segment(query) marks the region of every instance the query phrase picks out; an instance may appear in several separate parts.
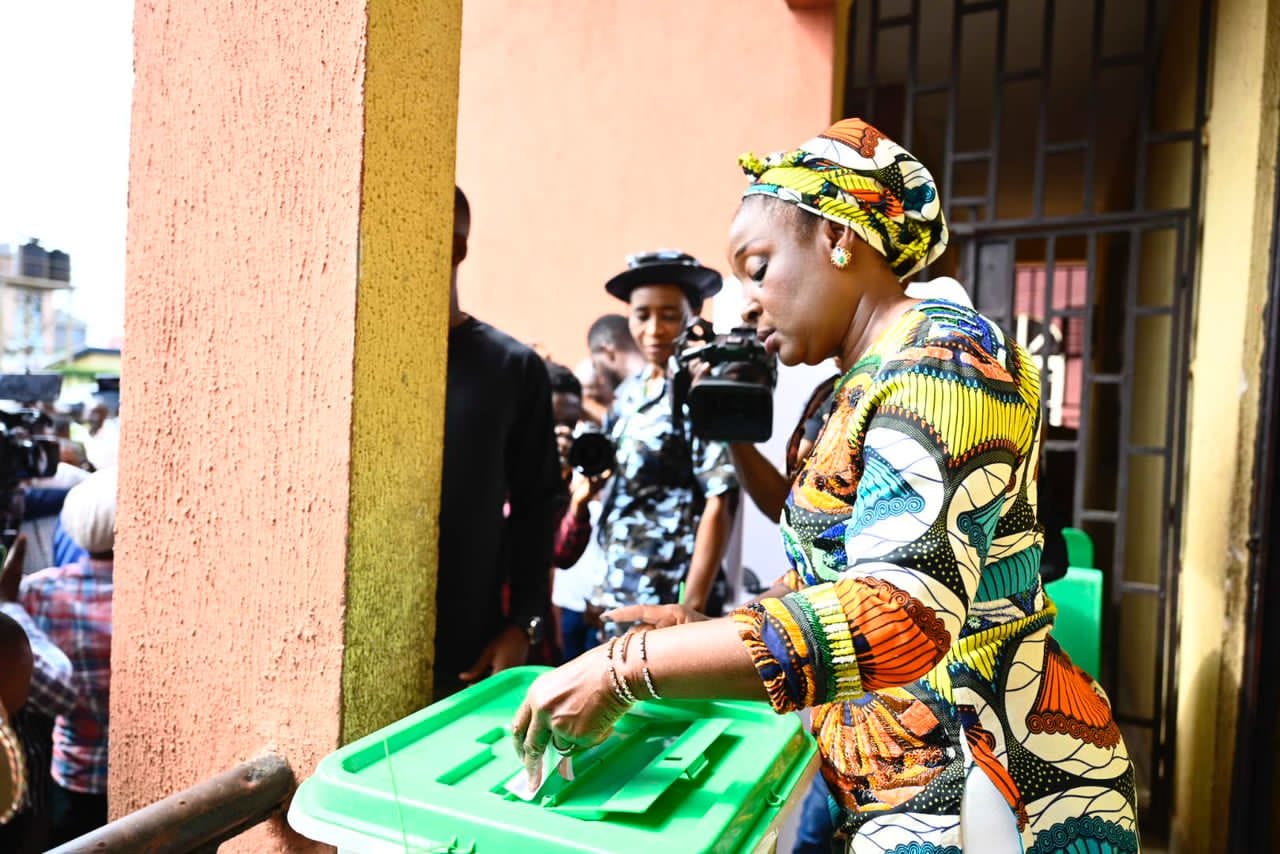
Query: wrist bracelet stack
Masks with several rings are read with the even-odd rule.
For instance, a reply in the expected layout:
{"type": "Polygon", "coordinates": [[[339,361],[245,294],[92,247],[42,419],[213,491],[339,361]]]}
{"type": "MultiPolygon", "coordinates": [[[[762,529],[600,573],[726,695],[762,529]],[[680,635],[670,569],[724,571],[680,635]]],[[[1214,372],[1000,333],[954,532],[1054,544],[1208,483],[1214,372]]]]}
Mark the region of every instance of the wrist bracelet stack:
{"type": "Polygon", "coordinates": [[[636,697],[618,671],[615,665],[614,653],[619,639],[616,637],[610,640],[607,650],[608,670],[610,675],[613,689],[616,696],[625,704],[630,705],[638,701],[636,697]]]}
{"type": "Polygon", "coordinates": [[[648,631],[641,633],[639,641],[642,666],[642,673],[645,684],[650,694],[652,699],[657,700],[661,698],[654,685],[648,665],[646,639],[648,631]]]}
{"type": "MultiPolygon", "coordinates": [[[[628,705],[636,703],[639,699],[628,683],[624,675],[619,672],[619,665],[625,664],[632,633],[628,632],[620,638],[611,639],[607,648],[607,665],[612,688],[616,697],[622,702],[628,705]],[[621,639],[621,649],[616,649],[621,639]]],[[[648,666],[646,632],[639,632],[642,679],[651,699],[657,700],[661,698],[656,688],[648,666]]]]}

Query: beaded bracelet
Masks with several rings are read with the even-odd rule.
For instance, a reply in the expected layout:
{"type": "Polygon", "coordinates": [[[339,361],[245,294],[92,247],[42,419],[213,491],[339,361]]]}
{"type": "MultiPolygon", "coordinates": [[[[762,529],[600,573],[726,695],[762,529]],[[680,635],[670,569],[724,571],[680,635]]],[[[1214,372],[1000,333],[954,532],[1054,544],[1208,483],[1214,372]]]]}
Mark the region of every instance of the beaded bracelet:
{"type": "Polygon", "coordinates": [[[620,700],[629,705],[637,703],[637,698],[617,671],[614,662],[614,651],[618,640],[615,636],[610,642],[607,649],[608,669],[611,679],[613,690],[620,700]]]}
{"type": "Polygon", "coordinates": [[[645,684],[653,700],[659,700],[662,698],[657,691],[647,664],[647,649],[646,638],[648,631],[641,633],[639,641],[642,665],[642,673],[645,684]]]}

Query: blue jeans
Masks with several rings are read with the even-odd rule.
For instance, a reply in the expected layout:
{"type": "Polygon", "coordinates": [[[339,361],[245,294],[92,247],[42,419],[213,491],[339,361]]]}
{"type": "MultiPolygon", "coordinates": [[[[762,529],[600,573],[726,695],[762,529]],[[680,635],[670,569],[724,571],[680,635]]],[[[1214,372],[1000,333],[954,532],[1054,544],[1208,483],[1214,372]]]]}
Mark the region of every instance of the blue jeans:
{"type": "Polygon", "coordinates": [[[799,825],[794,846],[792,850],[793,854],[832,854],[835,829],[828,786],[820,772],[815,778],[802,804],[799,825]]]}
{"type": "Polygon", "coordinates": [[[597,629],[587,623],[584,612],[560,608],[560,632],[559,645],[565,662],[571,660],[599,644],[599,634],[597,629]]]}

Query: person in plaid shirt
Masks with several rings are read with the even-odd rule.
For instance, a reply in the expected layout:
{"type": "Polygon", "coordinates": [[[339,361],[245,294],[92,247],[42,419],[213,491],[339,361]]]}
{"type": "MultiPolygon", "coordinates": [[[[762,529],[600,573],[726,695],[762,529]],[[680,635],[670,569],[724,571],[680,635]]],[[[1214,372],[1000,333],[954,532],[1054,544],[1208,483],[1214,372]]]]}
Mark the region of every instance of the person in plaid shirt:
{"type": "Polygon", "coordinates": [[[72,711],[57,716],[53,736],[53,844],[60,844],[107,823],[108,721],[116,481],[114,469],[96,473],[69,492],[60,518],[66,531],[90,555],[86,560],[41,571],[25,578],[18,599],[35,623],[71,659],[78,696],[72,711]]]}
{"type": "MultiPolygon", "coordinates": [[[[68,714],[74,709],[77,696],[70,659],[34,623],[18,601],[27,542],[22,534],[5,556],[0,578],[0,614],[18,628],[23,644],[22,654],[32,660],[31,676],[22,685],[26,692],[25,702],[10,708],[10,723],[21,744],[25,759],[27,786],[25,802],[10,822],[0,827],[0,851],[42,851],[47,849],[50,824],[49,796],[53,785],[50,775],[53,725],[58,714],[68,714]]],[[[0,683],[9,675],[10,660],[5,658],[6,651],[0,651],[0,683]]]]}

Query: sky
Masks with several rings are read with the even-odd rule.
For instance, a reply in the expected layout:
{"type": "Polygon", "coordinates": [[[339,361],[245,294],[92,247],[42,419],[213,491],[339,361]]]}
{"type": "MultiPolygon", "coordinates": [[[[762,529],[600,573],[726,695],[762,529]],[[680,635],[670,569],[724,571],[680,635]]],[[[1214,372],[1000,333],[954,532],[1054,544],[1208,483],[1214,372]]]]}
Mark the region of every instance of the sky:
{"type": "Polygon", "coordinates": [[[5,94],[0,109],[0,243],[16,244],[34,236],[47,249],[60,249],[71,254],[73,292],[70,296],[70,311],[88,323],[88,345],[109,346],[122,336],[130,108],[132,91],[132,0],[0,0],[0,80],[5,94]]]}

